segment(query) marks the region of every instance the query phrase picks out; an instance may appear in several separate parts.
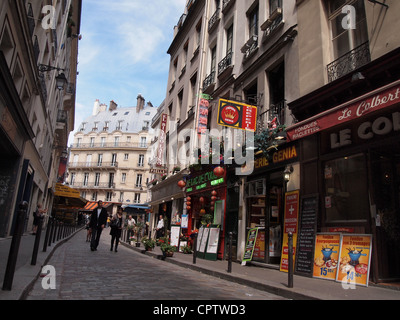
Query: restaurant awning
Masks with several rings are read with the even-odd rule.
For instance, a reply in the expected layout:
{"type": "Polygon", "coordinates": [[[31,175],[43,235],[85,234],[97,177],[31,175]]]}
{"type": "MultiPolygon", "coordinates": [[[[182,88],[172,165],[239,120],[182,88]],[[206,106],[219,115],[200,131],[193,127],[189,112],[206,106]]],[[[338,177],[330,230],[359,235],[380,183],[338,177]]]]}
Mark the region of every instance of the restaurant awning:
{"type": "Polygon", "coordinates": [[[80,196],[80,192],[68,186],[58,183],[57,182],[55,189],[54,197],[58,197],[57,202],[56,200],[55,205],[62,206],[78,208],[81,208],[85,206],[87,202],[88,201],[80,196]]]}
{"type": "MultiPolygon", "coordinates": [[[[89,211],[91,211],[97,208],[98,206],[98,202],[96,201],[91,201],[87,202],[87,203],[83,209],[89,211]]],[[[103,202],[103,207],[105,208],[107,208],[114,203],[111,202],[103,202]]]]}

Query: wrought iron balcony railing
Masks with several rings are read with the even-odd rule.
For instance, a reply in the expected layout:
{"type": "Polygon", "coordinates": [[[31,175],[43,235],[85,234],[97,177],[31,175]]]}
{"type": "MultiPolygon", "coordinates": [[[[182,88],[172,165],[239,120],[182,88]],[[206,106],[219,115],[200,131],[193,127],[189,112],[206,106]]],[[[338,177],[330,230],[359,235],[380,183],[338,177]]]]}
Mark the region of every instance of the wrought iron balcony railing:
{"type": "Polygon", "coordinates": [[[331,63],[327,66],[328,78],[328,82],[331,82],[340,78],[349,73],[370,62],[371,58],[369,47],[369,42],[366,42],[361,45],[350,51],[336,60],[331,63]]]}
{"type": "Polygon", "coordinates": [[[232,65],[232,60],[233,52],[229,52],[225,58],[219,62],[218,67],[218,75],[221,75],[226,69],[232,65]]]}

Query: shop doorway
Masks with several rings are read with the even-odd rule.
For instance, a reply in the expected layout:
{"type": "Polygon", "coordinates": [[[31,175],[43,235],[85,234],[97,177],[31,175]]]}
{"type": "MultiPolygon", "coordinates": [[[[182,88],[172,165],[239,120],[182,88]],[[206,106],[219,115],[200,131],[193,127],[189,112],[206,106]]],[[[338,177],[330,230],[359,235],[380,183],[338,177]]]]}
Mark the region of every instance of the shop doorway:
{"type": "Polygon", "coordinates": [[[269,179],[267,179],[266,215],[266,228],[267,258],[267,263],[279,265],[280,264],[282,248],[282,232],[283,228],[282,225],[284,206],[283,200],[284,196],[283,174],[280,170],[279,172],[270,173],[269,179]]]}
{"type": "Polygon", "coordinates": [[[400,247],[397,242],[400,237],[400,143],[397,142],[393,144],[371,150],[371,175],[372,181],[371,185],[376,209],[375,229],[376,245],[377,269],[378,273],[376,277],[378,281],[382,282],[389,281],[400,281],[400,247]]]}

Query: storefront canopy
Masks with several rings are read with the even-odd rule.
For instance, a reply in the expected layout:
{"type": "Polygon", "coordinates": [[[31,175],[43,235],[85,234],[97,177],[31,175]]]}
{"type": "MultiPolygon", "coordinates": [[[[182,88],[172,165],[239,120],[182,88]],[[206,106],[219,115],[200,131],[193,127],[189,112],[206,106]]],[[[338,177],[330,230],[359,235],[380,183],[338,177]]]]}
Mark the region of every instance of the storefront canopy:
{"type": "MultiPolygon", "coordinates": [[[[97,208],[98,206],[98,202],[96,201],[90,201],[85,205],[84,210],[91,211],[97,208]]],[[[113,204],[110,202],[103,202],[103,206],[104,208],[108,208],[108,207],[113,204]]]]}
{"type": "Polygon", "coordinates": [[[87,202],[87,200],[86,200],[80,196],[80,192],[72,188],[62,184],[57,183],[55,189],[54,197],[58,197],[58,198],[55,203],[56,205],[63,206],[73,207],[77,208],[81,208],[85,206],[87,202]]]}

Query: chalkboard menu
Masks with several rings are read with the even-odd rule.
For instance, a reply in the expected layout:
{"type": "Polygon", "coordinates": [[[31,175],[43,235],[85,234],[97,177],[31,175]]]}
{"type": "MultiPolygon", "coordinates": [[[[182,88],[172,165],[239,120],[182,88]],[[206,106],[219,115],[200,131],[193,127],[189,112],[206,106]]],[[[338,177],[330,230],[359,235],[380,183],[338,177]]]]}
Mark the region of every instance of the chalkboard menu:
{"type": "Polygon", "coordinates": [[[297,243],[295,273],[312,277],[313,268],[315,237],[317,226],[319,199],[318,195],[308,195],[301,198],[300,207],[300,222],[297,243]]]}

